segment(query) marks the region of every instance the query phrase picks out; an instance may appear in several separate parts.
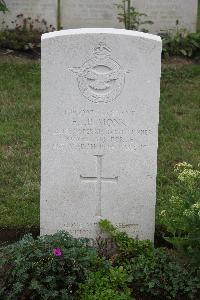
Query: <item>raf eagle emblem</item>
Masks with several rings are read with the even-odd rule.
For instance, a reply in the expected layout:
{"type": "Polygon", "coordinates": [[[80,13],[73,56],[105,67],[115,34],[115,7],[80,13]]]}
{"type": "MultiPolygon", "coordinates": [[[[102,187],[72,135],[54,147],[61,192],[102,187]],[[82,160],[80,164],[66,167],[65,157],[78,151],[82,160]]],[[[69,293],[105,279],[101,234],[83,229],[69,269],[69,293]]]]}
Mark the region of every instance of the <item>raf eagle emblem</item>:
{"type": "Polygon", "coordinates": [[[77,75],[78,86],[83,96],[89,100],[95,103],[100,103],[98,102],[106,103],[110,102],[117,98],[120,94],[122,92],[125,80],[125,74],[129,71],[123,70],[117,62],[110,58],[111,53],[111,49],[107,47],[104,43],[100,42],[94,49],[93,57],[87,61],[80,67],[68,68],[77,75]]]}

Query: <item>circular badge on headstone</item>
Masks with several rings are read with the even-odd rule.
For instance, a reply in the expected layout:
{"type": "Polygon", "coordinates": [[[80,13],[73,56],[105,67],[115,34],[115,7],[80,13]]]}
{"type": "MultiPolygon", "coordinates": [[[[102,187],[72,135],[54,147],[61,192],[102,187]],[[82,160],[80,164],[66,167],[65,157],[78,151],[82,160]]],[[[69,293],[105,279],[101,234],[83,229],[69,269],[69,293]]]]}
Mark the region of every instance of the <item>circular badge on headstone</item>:
{"type": "Polygon", "coordinates": [[[97,47],[94,48],[93,57],[85,62],[81,67],[69,68],[71,71],[77,75],[78,86],[83,96],[92,102],[97,103],[107,103],[112,101],[118,97],[122,91],[124,86],[125,80],[125,75],[127,71],[121,68],[121,67],[117,62],[110,58],[111,53],[111,49],[104,44],[106,43],[100,42],[97,47]]]}

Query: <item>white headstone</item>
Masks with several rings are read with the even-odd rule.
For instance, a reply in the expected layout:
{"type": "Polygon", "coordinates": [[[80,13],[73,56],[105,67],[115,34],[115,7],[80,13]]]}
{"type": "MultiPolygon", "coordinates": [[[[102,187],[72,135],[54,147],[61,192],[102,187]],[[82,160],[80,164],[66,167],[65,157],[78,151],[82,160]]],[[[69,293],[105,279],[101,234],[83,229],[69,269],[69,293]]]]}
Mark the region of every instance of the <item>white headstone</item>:
{"type": "Polygon", "coordinates": [[[126,231],[130,236],[153,240],[154,232],[154,220],[156,196],[156,182],[159,106],[161,55],[161,42],[160,37],[148,34],[117,29],[78,29],[49,33],[42,36],[42,162],[41,185],[41,234],[49,234],[62,229],[66,230],[76,237],[85,237],[94,238],[99,234],[98,223],[99,219],[107,219],[120,228],[126,231]]]}

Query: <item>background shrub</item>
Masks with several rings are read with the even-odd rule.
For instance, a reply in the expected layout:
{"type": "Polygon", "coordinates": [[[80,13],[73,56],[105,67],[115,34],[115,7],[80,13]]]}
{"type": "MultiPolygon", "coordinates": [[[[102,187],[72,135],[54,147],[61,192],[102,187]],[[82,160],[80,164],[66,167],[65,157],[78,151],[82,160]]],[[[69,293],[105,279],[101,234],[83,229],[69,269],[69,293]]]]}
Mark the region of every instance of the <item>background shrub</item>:
{"type": "Polygon", "coordinates": [[[174,171],[178,179],[177,184],[174,188],[170,200],[168,207],[160,212],[160,221],[166,226],[167,230],[172,235],[165,239],[174,245],[179,251],[187,256],[194,265],[200,267],[200,170],[194,169],[193,166],[184,162],[176,165],[174,171]]]}
{"type": "Polygon", "coordinates": [[[37,31],[30,31],[32,32],[25,30],[6,30],[0,32],[0,48],[4,49],[8,49],[22,51],[30,49],[39,48],[40,48],[40,43],[41,33],[37,31]]]}
{"type": "Polygon", "coordinates": [[[162,53],[164,57],[175,56],[181,56],[191,58],[200,58],[200,32],[187,34],[187,35],[183,33],[177,31],[176,33],[169,33],[164,35],[162,40],[163,42],[163,48],[162,53]]]}
{"type": "Polygon", "coordinates": [[[14,29],[10,29],[3,23],[4,28],[0,33],[0,48],[23,51],[26,50],[38,48],[40,49],[41,45],[41,34],[47,32],[56,30],[55,29],[52,25],[48,25],[45,19],[33,19],[30,17],[24,17],[24,15],[22,14],[18,14],[16,18],[17,19],[12,22],[13,23],[15,27],[14,29]]]}

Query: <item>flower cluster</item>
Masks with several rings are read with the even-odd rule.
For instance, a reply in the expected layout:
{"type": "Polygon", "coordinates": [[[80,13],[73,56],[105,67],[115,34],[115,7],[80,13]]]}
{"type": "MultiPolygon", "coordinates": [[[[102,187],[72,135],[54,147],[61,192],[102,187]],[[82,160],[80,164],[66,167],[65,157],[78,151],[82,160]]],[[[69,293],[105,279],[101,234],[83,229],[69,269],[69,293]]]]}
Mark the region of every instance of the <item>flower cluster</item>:
{"type": "Polygon", "coordinates": [[[195,186],[200,179],[200,171],[198,170],[194,170],[192,165],[185,162],[184,162],[176,165],[174,170],[177,174],[178,172],[178,180],[183,183],[189,188],[191,189],[191,188],[195,187],[195,186]]]}
{"type": "Polygon", "coordinates": [[[188,218],[194,218],[192,219],[196,218],[200,219],[200,201],[196,203],[192,205],[191,205],[190,209],[186,209],[183,213],[183,215],[187,217],[188,218]]]}
{"type": "Polygon", "coordinates": [[[54,256],[61,256],[62,254],[62,253],[61,249],[57,247],[58,248],[54,248],[53,251],[54,256]]]}

